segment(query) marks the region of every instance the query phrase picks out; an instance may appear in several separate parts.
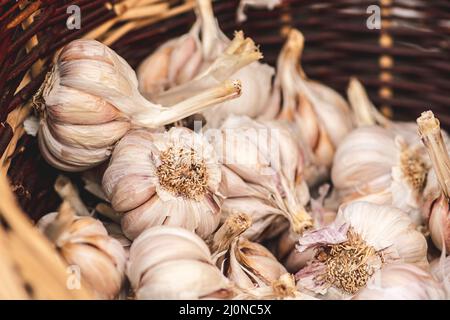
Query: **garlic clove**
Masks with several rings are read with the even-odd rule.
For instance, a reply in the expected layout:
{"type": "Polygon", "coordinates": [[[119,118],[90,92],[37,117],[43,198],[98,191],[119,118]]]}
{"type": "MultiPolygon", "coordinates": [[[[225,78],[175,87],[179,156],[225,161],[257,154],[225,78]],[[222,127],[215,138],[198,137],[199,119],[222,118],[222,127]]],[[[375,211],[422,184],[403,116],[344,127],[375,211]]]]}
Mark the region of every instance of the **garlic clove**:
{"type": "Polygon", "coordinates": [[[94,95],[88,94],[82,91],[65,86],[59,85],[57,90],[58,94],[46,96],[47,113],[51,119],[59,123],[64,123],[76,125],[88,125],[106,123],[120,118],[124,118],[126,116],[118,111],[115,107],[104,100],[94,95]]]}
{"type": "Polygon", "coordinates": [[[109,156],[111,154],[110,147],[94,149],[90,149],[71,147],[60,142],[52,135],[45,120],[41,120],[38,138],[44,158],[58,168],[67,171],[78,171],[80,166],[85,166],[87,160],[89,164],[88,167],[92,167],[97,165],[106,160],[109,156]],[[64,159],[64,161],[60,161],[59,159],[64,159]]]}
{"type": "MultiPolygon", "coordinates": [[[[310,162],[319,168],[323,165],[330,168],[335,150],[340,143],[352,128],[350,108],[346,102],[337,92],[321,84],[312,81],[307,78],[299,62],[304,46],[304,38],[300,31],[293,29],[289,33],[288,38],[279,56],[277,64],[278,68],[276,83],[283,98],[281,108],[278,117],[287,120],[295,125],[299,133],[300,139],[304,141],[304,145],[308,150],[311,158],[310,162]]],[[[312,182],[319,178],[309,177],[312,182]]]]}
{"type": "Polygon", "coordinates": [[[140,65],[137,70],[137,74],[139,81],[139,90],[145,97],[149,99],[153,99],[157,93],[163,91],[166,85],[164,82],[168,82],[169,74],[169,69],[171,53],[173,49],[168,42],[166,46],[161,47],[157,50],[150,56],[143,61],[140,65]],[[147,70],[151,70],[154,72],[147,72],[147,70]],[[145,73],[145,77],[141,76],[145,73]]]}
{"type": "Polygon", "coordinates": [[[136,75],[129,65],[112,50],[99,42],[92,40],[77,40],[68,44],[60,51],[55,65],[34,97],[34,101],[44,123],[39,133],[42,152],[49,163],[61,169],[71,171],[81,171],[95,166],[108,159],[110,151],[129,129],[142,127],[154,129],[202,111],[211,106],[241,96],[241,84],[238,80],[234,81],[229,80],[222,83],[216,82],[195,96],[191,93],[186,95],[186,100],[180,101],[172,106],[163,106],[149,102],[139,93],[136,75]],[[79,152],[81,157],[76,157],[79,152]]]}
{"type": "Polygon", "coordinates": [[[118,182],[113,191],[116,196],[113,199],[112,206],[118,211],[129,211],[137,207],[146,202],[154,195],[156,191],[156,187],[152,187],[151,184],[153,178],[144,176],[135,175],[132,175],[121,178],[118,182]]]}

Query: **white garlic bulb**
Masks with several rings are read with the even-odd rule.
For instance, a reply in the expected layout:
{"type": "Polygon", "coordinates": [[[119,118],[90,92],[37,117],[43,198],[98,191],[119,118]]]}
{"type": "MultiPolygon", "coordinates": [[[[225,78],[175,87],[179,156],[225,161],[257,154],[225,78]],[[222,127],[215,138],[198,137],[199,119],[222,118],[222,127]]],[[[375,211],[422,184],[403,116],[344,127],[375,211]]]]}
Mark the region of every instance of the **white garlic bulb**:
{"type": "Polygon", "coordinates": [[[402,211],[394,207],[377,205],[366,202],[353,202],[340,208],[335,221],[330,225],[324,228],[306,233],[299,241],[298,251],[302,252],[310,248],[315,248],[315,256],[308,264],[296,274],[298,288],[328,298],[345,298],[353,295],[365,287],[372,276],[376,271],[391,263],[409,263],[421,268],[427,268],[427,244],[423,235],[416,230],[410,218],[402,211]]]}
{"type": "Polygon", "coordinates": [[[113,299],[118,295],[125,278],[125,272],[126,254],[121,244],[115,239],[109,236],[106,230],[101,222],[91,217],[83,216],[76,216],[71,206],[65,201],[60,208],[59,212],[50,213],[42,217],[38,223],[39,228],[54,244],[62,256],[73,270],[75,276],[77,275],[81,276],[81,281],[84,281],[100,299],[113,299]]]}
{"type": "Polygon", "coordinates": [[[229,216],[224,223],[214,235],[211,245],[214,251],[213,257],[216,262],[217,266],[221,268],[223,272],[239,289],[248,290],[260,287],[270,286],[272,282],[278,280],[280,276],[286,273],[286,270],[266,248],[260,244],[248,240],[240,236],[251,224],[251,218],[247,214],[237,213],[229,216]]]}
{"type": "MultiPolygon", "coordinates": [[[[179,38],[171,40],[160,47],[142,63],[138,70],[138,76],[141,92],[153,101],[166,101],[165,97],[177,94],[178,86],[182,85],[191,80],[201,76],[230,44],[230,40],[222,33],[214,16],[211,0],[197,0],[197,21],[189,33],[179,38]]],[[[235,78],[241,80],[245,89],[240,97],[235,102],[229,101],[215,106],[209,110],[204,110],[202,114],[206,120],[209,127],[218,127],[221,121],[229,114],[241,114],[255,117],[261,114],[270,95],[272,78],[275,72],[272,67],[258,62],[254,62],[238,71],[231,64],[229,72],[235,78]]]]}
{"type": "Polygon", "coordinates": [[[185,229],[165,226],[150,228],[142,233],[133,243],[130,250],[129,262],[127,268],[127,274],[137,299],[199,299],[230,298],[233,293],[232,285],[214,264],[209,250],[205,243],[195,234],[185,229]]]}
{"type": "Polygon", "coordinates": [[[368,282],[366,286],[353,298],[356,300],[441,300],[446,298],[445,292],[440,284],[426,271],[414,265],[401,263],[387,265],[383,268],[375,273],[368,282]]]}
{"type": "Polygon", "coordinates": [[[426,185],[430,165],[422,146],[409,144],[400,136],[387,129],[377,126],[366,126],[356,129],[348,135],[340,145],[336,153],[332,169],[332,181],[339,198],[344,202],[356,200],[362,200],[380,204],[392,205],[401,209],[408,213],[419,226],[422,222],[421,209],[424,189],[426,185]]]}
{"type": "Polygon", "coordinates": [[[56,63],[34,99],[41,116],[38,136],[40,149],[45,159],[56,168],[67,171],[80,171],[100,164],[108,158],[115,143],[133,127],[157,128],[161,126],[184,118],[214,104],[239,96],[241,87],[239,82],[232,83],[228,81],[170,107],[152,103],[139,94],[136,75],[126,61],[105,45],[93,40],[75,40],[64,47],[58,55],[56,63]]]}
{"type": "Polygon", "coordinates": [[[221,185],[221,192],[227,198],[224,203],[223,210],[225,214],[244,212],[252,217],[253,225],[243,234],[249,239],[254,241],[273,237],[279,234],[290,225],[293,232],[300,234],[312,226],[312,221],[304,206],[309,200],[308,189],[301,173],[302,163],[298,148],[290,135],[277,123],[259,122],[248,117],[231,115],[222,125],[220,134],[210,137],[216,151],[224,166],[223,181],[221,185]]]}
{"type": "Polygon", "coordinates": [[[446,252],[450,252],[450,211],[449,207],[450,195],[450,159],[446,145],[445,145],[439,122],[431,111],[424,112],[417,120],[420,136],[429,154],[438,183],[438,189],[439,193],[436,197],[435,192],[430,192],[427,196],[432,199],[430,206],[426,208],[429,212],[425,215],[429,217],[428,226],[432,240],[438,249],[443,250],[445,246],[446,252]]]}
{"type": "Polygon", "coordinates": [[[307,152],[308,182],[315,183],[321,179],[320,175],[325,175],[330,168],[335,150],[343,139],[352,129],[352,125],[350,109],[346,101],[336,92],[330,88],[306,78],[299,61],[304,47],[304,38],[300,31],[292,29],[278,59],[277,66],[277,74],[275,82],[274,94],[282,98],[281,108],[278,112],[278,117],[290,121],[296,128],[298,139],[302,141],[303,146],[307,152]]]}
{"type": "Polygon", "coordinates": [[[121,225],[125,235],[130,239],[134,239],[146,228],[162,225],[176,226],[185,228],[195,232],[204,238],[210,235],[217,227],[220,221],[220,215],[223,198],[218,192],[219,184],[221,180],[221,167],[212,147],[201,134],[196,133],[186,128],[171,128],[168,132],[157,134],[142,130],[131,131],[117,145],[111,158],[110,164],[103,177],[103,188],[115,211],[123,213],[121,225]]]}

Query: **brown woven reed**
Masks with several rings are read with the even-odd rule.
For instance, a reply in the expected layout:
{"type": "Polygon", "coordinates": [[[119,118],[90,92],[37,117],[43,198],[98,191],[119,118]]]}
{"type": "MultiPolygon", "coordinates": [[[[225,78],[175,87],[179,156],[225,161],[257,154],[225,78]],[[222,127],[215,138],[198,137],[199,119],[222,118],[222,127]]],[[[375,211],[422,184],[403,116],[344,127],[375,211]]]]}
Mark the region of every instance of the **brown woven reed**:
{"type": "MultiPolygon", "coordinates": [[[[282,6],[272,11],[247,9],[248,21],[240,25],[235,23],[235,14],[238,0],[217,0],[213,7],[224,31],[230,36],[235,29],[242,29],[260,45],[268,63],[274,64],[288,27],[297,27],[305,33],[306,48],[303,60],[304,69],[310,78],[316,79],[344,93],[350,76],[357,76],[366,86],[374,103],[397,119],[415,119],[425,108],[432,108],[446,127],[450,127],[450,75],[450,2],[446,0],[284,0],[282,6]],[[367,7],[373,4],[380,6],[382,15],[382,30],[371,30],[366,27],[367,7]]],[[[21,123],[30,111],[30,99],[41,83],[55,51],[71,40],[82,37],[96,38],[110,45],[134,67],[163,41],[186,32],[194,21],[194,1],[168,0],[125,0],[121,1],[93,0],[59,1],[53,0],[27,1],[0,0],[0,169],[8,174],[12,188],[24,210],[33,218],[55,209],[59,200],[52,190],[57,171],[48,166],[39,154],[35,138],[23,134],[21,123]],[[75,3],[82,8],[82,27],[79,31],[66,28],[67,6],[75,3]]]]}

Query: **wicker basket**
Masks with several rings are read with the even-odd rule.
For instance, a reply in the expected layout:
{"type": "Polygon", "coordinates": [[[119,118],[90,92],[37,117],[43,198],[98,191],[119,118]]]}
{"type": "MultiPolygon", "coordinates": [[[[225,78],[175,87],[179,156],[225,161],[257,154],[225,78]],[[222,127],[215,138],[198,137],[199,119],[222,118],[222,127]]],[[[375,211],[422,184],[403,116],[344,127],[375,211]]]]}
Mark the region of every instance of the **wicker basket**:
{"type": "MultiPolygon", "coordinates": [[[[450,114],[447,109],[450,104],[450,2],[446,0],[330,0],[326,1],[306,0],[284,0],[276,10],[246,9],[248,20],[241,25],[236,23],[236,10],[239,0],[217,0],[214,9],[223,30],[230,36],[237,29],[242,29],[260,45],[267,62],[273,65],[290,26],[302,30],[306,38],[306,48],[302,63],[308,75],[344,93],[350,77],[355,75],[363,82],[375,104],[386,114],[398,119],[414,119],[426,108],[432,108],[446,127],[450,127],[450,114]],[[369,29],[366,24],[370,15],[366,9],[375,3],[381,10],[381,29],[369,29]]],[[[82,0],[66,1],[46,0],[26,1],[0,0],[0,163],[2,175],[8,174],[11,189],[15,194],[21,207],[31,218],[36,219],[59,206],[59,199],[53,190],[53,184],[58,172],[47,164],[40,155],[35,138],[24,134],[22,123],[31,110],[31,98],[42,82],[56,51],[71,40],[82,37],[95,38],[112,47],[134,67],[163,41],[187,32],[194,21],[194,0],[82,0]],[[66,28],[68,5],[77,4],[81,8],[82,20],[81,30],[66,28]]],[[[0,220],[8,221],[5,210],[20,215],[14,201],[0,207],[0,220]]],[[[0,243],[4,236],[5,224],[0,224],[0,243]]],[[[36,237],[48,249],[48,244],[36,234],[31,233],[30,237],[36,237]]],[[[1,190],[0,203],[6,202],[5,190],[1,190]]]]}

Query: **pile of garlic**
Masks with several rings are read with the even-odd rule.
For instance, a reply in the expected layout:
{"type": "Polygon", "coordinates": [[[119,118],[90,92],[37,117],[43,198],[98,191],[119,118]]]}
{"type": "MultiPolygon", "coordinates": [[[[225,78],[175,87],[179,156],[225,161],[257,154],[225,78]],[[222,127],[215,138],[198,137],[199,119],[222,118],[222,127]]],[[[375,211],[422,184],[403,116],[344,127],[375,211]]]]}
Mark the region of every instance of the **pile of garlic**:
{"type": "MultiPolygon", "coordinates": [[[[62,171],[82,172],[86,190],[82,191],[66,177],[58,177],[54,188],[64,201],[59,210],[42,217],[38,226],[69,265],[79,271],[80,281],[101,299],[449,299],[450,289],[449,259],[450,245],[450,159],[446,143],[448,137],[431,111],[424,112],[416,124],[393,122],[379,113],[356,78],[351,79],[348,91],[349,103],[334,90],[307,77],[300,64],[305,39],[299,30],[291,30],[280,53],[276,70],[260,61],[262,54],[254,42],[239,30],[230,41],[221,31],[210,0],[197,0],[197,20],[188,33],[161,45],[135,71],[113,50],[94,40],[75,40],[60,50],[53,67],[35,98],[36,118],[27,120],[26,130],[36,133],[42,155],[49,164],[62,171]],[[187,126],[202,117],[207,121],[187,126]],[[85,196],[90,191],[98,200],[85,196]]],[[[275,7],[280,1],[242,1],[240,11],[246,5],[275,7]]]]}

